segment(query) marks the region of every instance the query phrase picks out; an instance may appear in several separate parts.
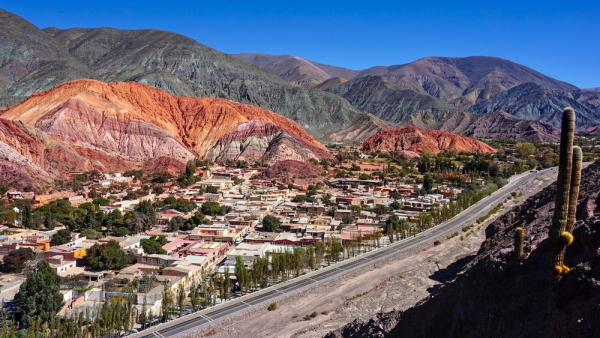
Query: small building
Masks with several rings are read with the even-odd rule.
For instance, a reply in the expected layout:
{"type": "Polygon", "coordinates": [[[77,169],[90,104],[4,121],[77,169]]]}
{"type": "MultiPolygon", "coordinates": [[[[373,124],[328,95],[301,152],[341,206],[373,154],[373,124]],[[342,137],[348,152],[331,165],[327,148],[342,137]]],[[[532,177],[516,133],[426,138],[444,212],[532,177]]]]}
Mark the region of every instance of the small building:
{"type": "Polygon", "coordinates": [[[49,264],[57,273],[58,274],[60,274],[69,270],[75,267],[76,265],[76,261],[72,260],[65,260],[63,255],[56,255],[54,256],[48,257],[47,260],[49,264]]]}

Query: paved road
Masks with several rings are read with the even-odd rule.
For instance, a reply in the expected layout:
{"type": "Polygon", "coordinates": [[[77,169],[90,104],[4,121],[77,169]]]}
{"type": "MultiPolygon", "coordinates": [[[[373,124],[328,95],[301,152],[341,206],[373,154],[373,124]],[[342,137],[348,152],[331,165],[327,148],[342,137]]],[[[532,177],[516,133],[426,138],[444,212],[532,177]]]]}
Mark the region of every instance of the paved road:
{"type": "Polygon", "coordinates": [[[412,248],[434,237],[455,231],[459,228],[474,223],[480,217],[506,198],[511,192],[529,183],[538,177],[547,173],[550,168],[537,173],[529,173],[513,178],[510,183],[498,191],[479,202],[449,221],[412,237],[362,255],[291,280],[217,306],[160,325],[131,336],[135,338],[168,337],[174,337],[189,331],[197,329],[203,325],[253,307],[264,306],[279,296],[310,286],[348,272],[374,263],[387,257],[412,248]]]}

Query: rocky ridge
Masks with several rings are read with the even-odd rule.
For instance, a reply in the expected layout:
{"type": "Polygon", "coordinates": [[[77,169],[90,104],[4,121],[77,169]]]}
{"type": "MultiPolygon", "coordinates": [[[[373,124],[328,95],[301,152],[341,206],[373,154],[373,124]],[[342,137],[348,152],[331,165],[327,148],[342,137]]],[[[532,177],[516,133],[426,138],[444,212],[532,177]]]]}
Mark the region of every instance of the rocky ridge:
{"type": "Polygon", "coordinates": [[[412,114],[398,124],[400,126],[414,126],[424,129],[430,129],[439,130],[474,138],[493,138],[514,139],[520,141],[549,142],[557,142],[560,137],[560,130],[546,122],[522,119],[506,113],[497,113],[475,114],[464,112],[451,112],[443,114],[437,118],[431,114],[412,114]]]}
{"type": "Polygon", "coordinates": [[[312,88],[325,81],[332,78],[340,78],[351,79],[359,72],[340,67],[330,66],[314,62],[296,56],[288,55],[271,55],[263,54],[243,53],[241,54],[232,54],[232,56],[246,62],[271,71],[283,79],[295,85],[312,88]]]}
{"type": "Polygon", "coordinates": [[[324,170],[320,167],[307,162],[303,162],[294,160],[286,160],[284,161],[276,162],[261,174],[261,179],[275,180],[278,182],[289,184],[289,183],[304,184],[314,184],[322,180],[321,174],[324,170]]]}
{"type": "Polygon", "coordinates": [[[381,76],[373,76],[367,75],[335,86],[329,87],[326,91],[340,96],[346,99],[354,106],[364,112],[370,113],[383,120],[395,123],[402,121],[409,115],[414,113],[421,114],[427,113],[437,117],[446,112],[459,110],[457,108],[440,100],[426,93],[422,94],[410,89],[404,89],[381,76]]]}
{"type": "Polygon", "coordinates": [[[580,91],[563,91],[554,89],[547,85],[539,83],[526,83],[514,87],[477,104],[469,108],[469,112],[476,114],[483,114],[493,112],[506,112],[520,118],[532,120],[540,120],[548,123],[560,128],[561,114],[565,107],[572,107],[576,114],[576,126],[579,130],[587,128],[600,123],[600,104],[595,96],[600,94],[596,93],[580,91]]]}
{"type": "Polygon", "coordinates": [[[597,134],[600,133],[600,124],[587,128],[582,131],[584,133],[593,133],[597,134]]]}
{"type": "Polygon", "coordinates": [[[253,120],[249,122],[241,124],[236,128],[222,136],[212,148],[207,152],[207,157],[216,162],[224,162],[227,160],[244,160],[250,163],[257,161],[262,163],[271,164],[284,160],[290,160],[307,161],[311,159],[317,159],[332,157],[328,152],[312,144],[305,139],[296,135],[291,134],[280,127],[270,123],[253,120]]]}
{"type": "Polygon", "coordinates": [[[329,135],[330,139],[335,142],[346,143],[360,143],[364,140],[372,136],[383,129],[394,129],[398,127],[398,125],[390,122],[384,121],[370,114],[364,114],[356,117],[351,124],[336,133],[329,135]]]}
{"type": "Polygon", "coordinates": [[[448,148],[452,148],[459,152],[463,151],[473,153],[486,153],[493,152],[496,150],[482,142],[462,136],[446,132],[431,130],[423,130],[413,126],[391,130],[384,129],[364,141],[361,147],[361,151],[368,152],[380,151],[385,152],[397,152],[405,150],[412,151],[421,154],[425,148],[432,153],[438,153],[448,148]]]}
{"type": "Polygon", "coordinates": [[[295,120],[313,135],[320,137],[338,131],[360,113],[343,98],[321,91],[293,86],[271,72],[215,50],[179,34],[152,29],[136,30],[121,30],[109,28],[75,28],[63,30],[56,28],[39,29],[19,16],[0,9],[0,107],[6,107],[19,102],[33,93],[46,90],[58,84],[77,79],[97,79],[105,82],[134,81],[161,88],[173,95],[182,96],[223,98],[242,103],[255,105],[295,120]]]}
{"type": "MultiPolygon", "coordinates": [[[[228,144],[230,151],[232,142],[225,142],[228,137],[237,144],[255,145],[255,141],[268,136],[268,142],[253,148],[252,154],[269,162],[290,159],[302,159],[330,157],[325,147],[296,123],[282,116],[254,106],[237,103],[225,99],[176,97],[154,87],[133,82],[127,83],[105,83],[93,80],[78,80],[65,83],[44,92],[36,93],[23,102],[3,111],[0,116],[6,123],[30,131],[10,138],[19,142],[6,143],[41,168],[51,171],[51,177],[65,172],[66,168],[109,170],[125,170],[141,166],[151,160],[163,159],[158,166],[174,171],[188,161],[205,155],[221,140],[220,146],[228,144]],[[254,126],[270,126],[270,128],[242,128],[243,133],[227,134],[238,129],[239,125],[254,126]],[[52,149],[60,149],[61,158],[48,157],[52,149]],[[31,156],[30,147],[42,147],[31,156]],[[26,137],[34,131],[37,138],[26,137]],[[30,148],[18,146],[24,141],[30,148]]],[[[217,158],[219,151],[213,150],[212,154],[217,158]]],[[[220,157],[226,160],[228,154],[220,157]]]]}
{"type": "MultiPolygon", "coordinates": [[[[87,139],[90,135],[79,135],[71,130],[80,128],[80,124],[71,119],[78,115],[92,126],[101,124],[109,117],[115,118],[108,120],[115,126],[110,126],[106,129],[94,130],[93,134],[108,132],[121,133],[110,137],[115,140],[112,146],[118,148],[120,152],[127,153],[135,150],[124,148],[126,144],[118,143],[118,139],[140,131],[139,135],[166,139],[172,137],[199,156],[203,156],[216,142],[219,138],[239,125],[252,120],[259,120],[276,124],[292,134],[298,135],[317,147],[325,149],[318,141],[292,120],[258,107],[237,103],[223,99],[181,97],[173,96],[160,89],[134,82],[124,83],[107,83],[91,80],[76,80],[57,86],[47,91],[34,94],[23,102],[4,111],[0,117],[7,119],[24,121],[54,135],[63,136],[71,142],[96,144],[94,139],[87,139]],[[157,130],[138,121],[149,123],[162,130],[163,134],[157,134],[157,130]],[[133,129],[127,129],[129,123],[134,123],[133,129]]],[[[152,148],[138,152],[153,152],[157,150],[152,148]]],[[[158,140],[150,144],[159,146],[158,140]]],[[[177,147],[171,143],[171,148],[177,147]]]]}

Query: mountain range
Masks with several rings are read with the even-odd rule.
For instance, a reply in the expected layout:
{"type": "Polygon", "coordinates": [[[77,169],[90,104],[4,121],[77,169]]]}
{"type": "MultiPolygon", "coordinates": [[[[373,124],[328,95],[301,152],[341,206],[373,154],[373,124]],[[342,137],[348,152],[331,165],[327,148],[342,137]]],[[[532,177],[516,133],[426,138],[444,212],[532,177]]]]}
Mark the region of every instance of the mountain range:
{"type": "Polygon", "coordinates": [[[476,56],[461,58],[437,57],[426,57],[407,64],[388,66],[377,66],[358,71],[337,67],[327,66],[293,56],[271,56],[263,54],[237,54],[238,58],[270,70],[291,83],[315,88],[324,81],[345,74],[344,83],[326,87],[325,91],[344,97],[359,110],[373,114],[387,121],[398,122],[413,113],[430,112],[437,118],[445,112],[458,111],[467,111],[477,114],[493,112],[505,112],[524,119],[544,121],[558,127],[557,114],[570,105],[576,110],[578,130],[600,123],[600,91],[594,89],[582,90],[573,85],[554,79],[522,65],[496,57],[476,56]]]}
{"type": "MultiPolygon", "coordinates": [[[[370,113],[387,122],[398,123],[414,113],[431,113],[435,119],[441,119],[446,113],[458,111],[477,113],[502,111],[526,119],[540,119],[556,126],[556,115],[551,111],[568,104],[573,105],[578,116],[578,128],[583,129],[600,123],[600,91],[581,90],[572,85],[549,77],[527,67],[499,58],[478,56],[462,58],[426,57],[407,64],[372,67],[361,71],[327,65],[293,56],[275,56],[263,54],[247,54],[227,55],[179,34],[151,29],[139,30],[122,30],[107,28],[40,29],[18,16],[0,9],[0,107],[6,107],[20,102],[32,94],[75,79],[94,79],[106,82],[133,81],[163,89],[173,95],[182,96],[223,98],[264,108],[292,119],[320,140],[327,141],[331,135],[347,140],[351,137],[342,133],[349,128],[353,130],[361,123],[373,123],[378,120],[363,115],[370,113]],[[532,83],[538,84],[538,89],[532,90],[532,83]]],[[[380,126],[376,123],[358,127],[364,130],[375,130],[380,126]]]]}
{"type": "Polygon", "coordinates": [[[109,28],[86,29],[78,28],[63,30],[55,28],[40,29],[18,16],[0,9],[0,106],[6,107],[21,101],[33,93],[45,90],[64,82],[77,79],[97,79],[105,82],[124,81],[134,81],[163,89],[172,95],[183,96],[224,98],[234,101],[258,106],[295,120],[317,138],[340,130],[342,126],[349,124],[361,113],[342,98],[319,90],[303,88],[291,85],[272,72],[245,62],[201,44],[187,37],[174,33],[150,29],[142,30],[121,30],[109,28]]]}

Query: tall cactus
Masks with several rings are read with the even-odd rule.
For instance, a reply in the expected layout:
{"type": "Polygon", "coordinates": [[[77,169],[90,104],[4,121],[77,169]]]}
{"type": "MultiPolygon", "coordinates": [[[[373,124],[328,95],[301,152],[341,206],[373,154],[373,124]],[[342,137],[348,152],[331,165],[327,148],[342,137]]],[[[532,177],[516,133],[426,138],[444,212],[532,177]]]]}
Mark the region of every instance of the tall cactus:
{"type": "Polygon", "coordinates": [[[514,245],[515,259],[518,260],[523,256],[524,231],[522,227],[517,227],[515,231],[514,241],[514,245]]]}
{"type": "Polygon", "coordinates": [[[570,181],[569,204],[567,224],[565,230],[567,232],[572,234],[574,225],[576,218],[576,211],[580,185],[581,177],[581,171],[582,167],[583,155],[581,148],[577,146],[573,146],[573,159],[571,177],[570,181]]]}
{"type": "Polygon", "coordinates": [[[567,225],[570,187],[573,157],[573,143],[575,124],[575,115],[573,109],[569,107],[565,109],[562,118],[559,164],[554,214],[549,234],[550,245],[549,254],[550,266],[558,273],[562,272],[565,245],[564,240],[560,238],[564,232],[567,225]]]}

